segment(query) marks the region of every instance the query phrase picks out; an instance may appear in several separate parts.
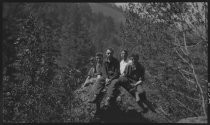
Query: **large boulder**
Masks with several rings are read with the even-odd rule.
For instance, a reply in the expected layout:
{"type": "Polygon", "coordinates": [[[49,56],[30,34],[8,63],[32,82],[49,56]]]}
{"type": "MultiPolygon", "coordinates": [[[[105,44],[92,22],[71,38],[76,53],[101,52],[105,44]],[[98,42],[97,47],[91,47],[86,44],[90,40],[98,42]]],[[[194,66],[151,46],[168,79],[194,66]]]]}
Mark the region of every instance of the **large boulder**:
{"type": "MultiPolygon", "coordinates": [[[[112,106],[111,108],[107,109],[104,108],[104,101],[105,103],[106,94],[104,94],[105,99],[104,97],[102,100],[101,105],[101,110],[102,108],[100,117],[101,116],[99,121],[102,122],[132,122],[157,123],[167,123],[169,122],[164,116],[157,113],[153,113],[153,112],[149,110],[147,113],[143,113],[142,110],[142,109],[136,102],[134,97],[123,88],[121,87],[119,90],[120,94],[116,100],[116,105],[112,106]]],[[[79,89],[75,91],[75,99],[80,100],[80,103],[72,110],[76,111],[74,113],[78,120],[76,121],[79,121],[78,117],[84,116],[85,117],[86,115],[86,119],[84,121],[80,121],[81,122],[91,122],[91,118],[92,120],[94,117],[96,107],[94,104],[90,104],[87,102],[90,97],[91,99],[92,94],[91,93],[91,86],[89,86],[84,89],[79,89]],[[81,112],[79,113],[78,114],[78,109],[81,112]]]]}

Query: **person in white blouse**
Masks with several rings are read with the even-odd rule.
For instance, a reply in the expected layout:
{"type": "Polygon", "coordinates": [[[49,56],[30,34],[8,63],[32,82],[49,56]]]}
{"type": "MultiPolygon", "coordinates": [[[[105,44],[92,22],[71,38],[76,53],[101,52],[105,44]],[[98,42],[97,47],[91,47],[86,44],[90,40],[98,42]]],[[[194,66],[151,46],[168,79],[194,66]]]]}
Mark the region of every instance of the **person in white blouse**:
{"type": "Polygon", "coordinates": [[[124,75],[124,71],[127,64],[130,63],[131,63],[131,61],[128,57],[128,51],[124,49],[124,50],[121,51],[121,57],[122,59],[120,63],[120,75],[123,76],[124,75]]]}

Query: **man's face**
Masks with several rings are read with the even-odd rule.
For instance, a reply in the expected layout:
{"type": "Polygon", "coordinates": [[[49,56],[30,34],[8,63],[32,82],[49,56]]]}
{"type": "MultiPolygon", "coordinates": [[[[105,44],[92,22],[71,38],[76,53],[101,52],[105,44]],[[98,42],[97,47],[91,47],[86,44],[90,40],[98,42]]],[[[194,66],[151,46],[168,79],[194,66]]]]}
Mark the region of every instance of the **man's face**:
{"type": "Polygon", "coordinates": [[[106,53],[107,58],[111,59],[109,58],[113,56],[113,53],[109,50],[107,50],[106,53]]]}
{"type": "Polygon", "coordinates": [[[101,63],[102,61],[102,57],[100,56],[96,56],[96,61],[97,63],[101,63]]]}
{"type": "Polygon", "coordinates": [[[133,57],[130,57],[131,63],[134,64],[138,61],[133,57]]]}
{"type": "Polygon", "coordinates": [[[121,54],[121,58],[123,59],[127,59],[128,54],[124,51],[122,51],[121,54]]]}

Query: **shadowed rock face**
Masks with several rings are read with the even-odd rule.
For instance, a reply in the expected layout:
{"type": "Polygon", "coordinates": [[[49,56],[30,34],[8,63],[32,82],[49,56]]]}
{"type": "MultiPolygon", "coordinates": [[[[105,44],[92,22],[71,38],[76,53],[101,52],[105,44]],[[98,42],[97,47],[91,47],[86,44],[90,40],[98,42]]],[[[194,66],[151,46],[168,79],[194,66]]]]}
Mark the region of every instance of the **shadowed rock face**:
{"type": "Polygon", "coordinates": [[[90,122],[98,122],[111,123],[115,122],[126,123],[126,122],[133,123],[150,123],[155,122],[142,116],[142,114],[138,112],[134,109],[125,111],[125,110],[120,109],[119,105],[117,105],[110,108],[111,109],[106,109],[106,110],[102,108],[101,113],[101,115],[97,117],[100,119],[94,119],[90,122]]]}
{"type": "Polygon", "coordinates": [[[199,117],[191,117],[179,120],[177,123],[207,123],[207,117],[201,116],[199,117]]]}

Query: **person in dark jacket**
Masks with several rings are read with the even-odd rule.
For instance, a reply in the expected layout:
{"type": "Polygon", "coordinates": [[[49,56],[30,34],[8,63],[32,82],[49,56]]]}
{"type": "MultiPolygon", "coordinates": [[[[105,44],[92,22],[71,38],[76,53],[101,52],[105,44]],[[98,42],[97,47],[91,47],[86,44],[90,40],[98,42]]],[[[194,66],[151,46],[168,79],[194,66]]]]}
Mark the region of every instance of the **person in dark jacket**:
{"type": "Polygon", "coordinates": [[[118,78],[120,73],[119,68],[119,61],[115,58],[113,57],[113,53],[114,53],[113,49],[110,48],[106,50],[106,58],[101,66],[100,70],[97,71],[97,79],[94,91],[96,91],[93,93],[95,93],[94,97],[91,102],[95,103],[96,102],[99,100],[100,100],[100,96],[102,91],[105,87],[106,86],[111,86],[111,84],[115,84],[117,82],[117,78],[118,78]]]}
{"type": "Polygon", "coordinates": [[[119,71],[120,67],[120,64],[118,60],[114,57],[113,56],[114,52],[113,49],[109,48],[110,49],[107,49],[106,53],[106,57],[107,57],[104,62],[104,65],[105,69],[104,76],[106,79],[106,85],[110,85],[109,84],[116,81],[120,74],[120,69],[119,71]]]}
{"type": "Polygon", "coordinates": [[[142,86],[143,82],[144,84],[145,79],[144,74],[145,76],[145,68],[138,62],[139,58],[138,54],[132,54],[130,58],[131,59],[131,63],[126,66],[124,73],[124,77],[122,77],[119,79],[120,85],[130,92],[136,99],[136,102],[143,108],[143,112],[147,112],[148,109],[144,106],[145,103],[150,110],[151,108],[151,111],[156,112],[152,104],[146,97],[146,93],[142,86]]]}
{"type": "Polygon", "coordinates": [[[104,62],[105,72],[104,71],[104,76],[107,88],[107,97],[105,102],[105,106],[110,106],[111,103],[111,105],[115,102],[115,98],[111,98],[116,96],[113,96],[117,94],[117,92],[113,91],[120,75],[120,62],[114,57],[113,56],[114,52],[113,49],[109,48],[110,49],[107,49],[106,53],[106,57],[107,57],[104,62]]]}

